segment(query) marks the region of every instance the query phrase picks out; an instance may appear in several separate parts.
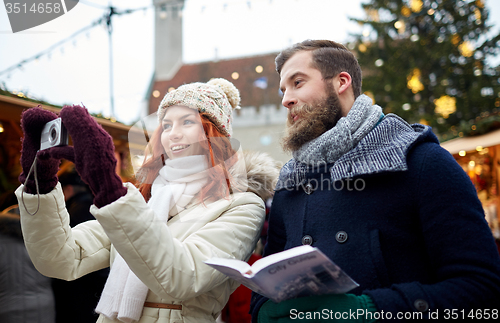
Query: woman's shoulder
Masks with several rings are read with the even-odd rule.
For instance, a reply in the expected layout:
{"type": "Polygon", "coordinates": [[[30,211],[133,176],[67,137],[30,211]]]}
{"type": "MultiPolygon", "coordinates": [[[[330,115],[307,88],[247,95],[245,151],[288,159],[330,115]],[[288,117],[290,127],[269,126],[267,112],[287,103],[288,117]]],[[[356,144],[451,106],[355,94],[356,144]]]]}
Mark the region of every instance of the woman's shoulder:
{"type": "Polygon", "coordinates": [[[242,160],[244,163],[244,172],[238,173],[238,168],[233,167],[230,172],[234,183],[233,192],[239,192],[252,193],[264,200],[266,200],[271,197],[279,175],[279,163],[267,154],[262,152],[246,151],[242,153],[242,160]]]}

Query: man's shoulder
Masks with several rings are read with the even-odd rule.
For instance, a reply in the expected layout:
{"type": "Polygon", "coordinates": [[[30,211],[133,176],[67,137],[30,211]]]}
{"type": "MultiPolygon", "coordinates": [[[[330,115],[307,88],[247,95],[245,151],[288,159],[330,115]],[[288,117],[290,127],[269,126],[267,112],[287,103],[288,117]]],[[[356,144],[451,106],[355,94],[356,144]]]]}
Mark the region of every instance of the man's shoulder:
{"type": "Polygon", "coordinates": [[[404,171],[408,170],[407,158],[409,151],[422,143],[431,143],[432,145],[439,146],[439,142],[430,127],[417,124],[411,125],[397,115],[392,114],[388,114],[359,142],[357,146],[340,158],[338,162],[331,168],[332,178],[336,180],[349,177],[380,173],[400,171],[404,171]]]}
{"type": "Polygon", "coordinates": [[[439,141],[435,134],[432,131],[432,127],[416,123],[414,124],[410,124],[402,118],[394,114],[387,114],[381,121],[369,134],[366,138],[372,140],[379,141],[385,144],[391,143],[397,146],[410,146],[415,143],[424,142],[433,142],[439,145],[439,141]]]}

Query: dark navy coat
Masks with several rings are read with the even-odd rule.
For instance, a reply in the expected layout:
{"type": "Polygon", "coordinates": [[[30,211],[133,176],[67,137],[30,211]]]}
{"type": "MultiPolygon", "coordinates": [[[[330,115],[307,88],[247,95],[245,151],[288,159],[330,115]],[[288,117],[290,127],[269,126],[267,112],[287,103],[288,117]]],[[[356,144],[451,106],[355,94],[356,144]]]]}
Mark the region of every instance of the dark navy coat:
{"type": "MultiPolygon", "coordinates": [[[[356,295],[367,294],[372,298],[379,312],[407,312],[422,311],[426,316],[438,309],[442,318],[445,309],[500,308],[500,258],[475,189],[467,175],[448,152],[443,149],[429,127],[418,125],[411,126],[396,116],[388,115],[353,149],[336,162],[318,167],[308,167],[291,160],[282,170],[270,213],[268,242],[265,249],[265,256],[304,244],[311,244],[325,253],[361,286],[351,292],[356,295]]],[[[268,299],[254,293],[251,310],[255,322],[261,305],[268,299]]]]}

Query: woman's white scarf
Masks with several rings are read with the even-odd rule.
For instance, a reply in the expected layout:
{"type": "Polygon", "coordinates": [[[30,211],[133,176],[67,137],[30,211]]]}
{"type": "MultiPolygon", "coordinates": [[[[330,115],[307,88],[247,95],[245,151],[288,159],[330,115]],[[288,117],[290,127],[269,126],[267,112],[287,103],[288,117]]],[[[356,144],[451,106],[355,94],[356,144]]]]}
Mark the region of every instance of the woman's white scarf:
{"type": "MultiPolygon", "coordinates": [[[[189,156],[165,161],[165,166],[159,171],[159,175],[152,185],[152,196],[148,202],[155,215],[160,221],[165,222],[169,219],[169,212],[175,206],[180,213],[207,182],[207,174],[208,164],[205,156],[189,156]]],[[[140,319],[149,288],[132,272],[122,257],[117,253],[97,307],[95,311],[113,320],[116,318],[123,322],[129,323],[140,319]]]]}

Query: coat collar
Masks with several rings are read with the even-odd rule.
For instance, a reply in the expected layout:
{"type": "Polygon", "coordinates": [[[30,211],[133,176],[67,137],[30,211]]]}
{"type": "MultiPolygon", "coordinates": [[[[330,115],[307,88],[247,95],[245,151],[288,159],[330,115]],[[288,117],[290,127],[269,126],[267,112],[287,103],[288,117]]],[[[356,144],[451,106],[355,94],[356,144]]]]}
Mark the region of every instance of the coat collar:
{"type": "Polygon", "coordinates": [[[287,162],[281,170],[279,179],[275,190],[279,190],[283,188],[289,188],[301,185],[305,182],[307,173],[313,171],[319,171],[328,167],[333,182],[334,181],[359,176],[385,172],[406,171],[408,168],[406,158],[408,151],[417,143],[423,141],[439,142],[429,126],[417,124],[410,125],[397,115],[392,114],[388,114],[351,150],[344,155],[332,165],[323,164],[313,167],[300,163],[293,159],[287,162]]]}

